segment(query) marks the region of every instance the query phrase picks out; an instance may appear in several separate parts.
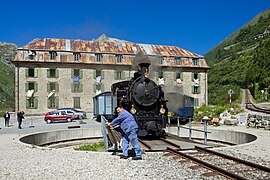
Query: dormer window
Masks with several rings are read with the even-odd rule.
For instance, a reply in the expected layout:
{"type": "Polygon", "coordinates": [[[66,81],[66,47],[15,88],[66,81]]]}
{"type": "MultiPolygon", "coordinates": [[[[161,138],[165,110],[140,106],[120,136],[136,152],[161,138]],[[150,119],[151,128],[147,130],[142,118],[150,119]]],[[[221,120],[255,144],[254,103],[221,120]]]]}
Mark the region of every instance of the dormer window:
{"type": "Polygon", "coordinates": [[[56,60],[57,53],[55,51],[51,51],[50,54],[50,59],[52,60],[56,60]]]}
{"type": "Polygon", "coordinates": [[[103,57],[102,54],[98,54],[94,55],[96,56],[96,62],[101,62],[103,57]]]}
{"type": "Polygon", "coordinates": [[[81,54],[79,53],[74,53],[74,61],[75,61],[79,62],[81,58],[81,54]]]}
{"type": "Polygon", "coordinates": [[[122,63],[122,60],[123,56],[121,55],[117,55],[115,56],[116,58],[116,63],[122,63]]]}
{"type": "Polygon", "coordinates": [[[159,64],[163,64],[163,60],[164,58],[163,57],[159,57],[159,64]]]}
{"type": "Polygon", "coordinates": [[[176,57],[175,60],[175,65],[180,65],[180,60],[181,62],[180,58],[176,57]]]}
{"type": "Polygon", "coordinates": [[[35,60],[36,54],[36,52],[34,51],[30,51],[28,55],[30,60],[35,60]]]}
{"type": "Polygon", "coordinates": [[[192,58],[192,59],[194,66],[198,66],[199,62],[198,58],[192,58]]]}

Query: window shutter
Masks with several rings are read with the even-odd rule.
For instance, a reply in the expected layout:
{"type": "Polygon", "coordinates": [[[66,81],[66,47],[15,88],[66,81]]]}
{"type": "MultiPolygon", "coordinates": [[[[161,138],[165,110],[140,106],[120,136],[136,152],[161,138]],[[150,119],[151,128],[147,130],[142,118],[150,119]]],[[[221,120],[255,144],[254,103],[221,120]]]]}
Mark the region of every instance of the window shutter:
{"type": "Polygon", "coordinates": [[[198,77],[201,82],[201,74],[199,72],[198,77]]]}
{"type": "Polygon", "coordinates": [[[83,92],[83,85],[84,84],[80,83],[80,92],[83,92]]]}
{"type": "Polygon", "coordinates": [[[29,85],[27,81],[25,84],[25,91],[26,93],[29,89],[29,85]]]}
{"type": "Polygon", "coordinates": [[[59,92],[59,83],[56,83],[56,92],[59,92]]]}
{"type": "Polygon", "coordinates": [[[47,83],[47,92],[50,92],[50,83],[47,83]]]}
{"type": "Polygon", "coordinates": [[[37,78],[38,76],[38,68],[34,68],[34,77],[37,78]]]}
{"type": "Polygon", "coordinates": [[[96,70],[93,70],[93,79],[96,79],[96,70]]]}
{"type": "Polygon", "coordinates": [[[59,98],[57,97],[55,97],[55,100],[56,108],[59,108],[59,98]]]}
{"type": "Polygon", "coordinates": [[[80,70],[80,79],[84,78],[83,77],[83,70],[80,70]]]}
{"type": "Polygon", "coordinates": [[[36,96],[34,99],[34,108],[37,109],[38,107],[38,98],[36,96]]]}
{"type": "Polygon", "coordinates": [[[117,71],[115,69],[114,74],[114,80],[117,80],[117,71]]]}
{"type": "Polygon", "coordinates": [[[191,76],[191,80],[194,81],[194,73],[192,73],[191,76]]]}
{"type": "Polygon", "coordinates": [[[101,78],[104,79],[104,75],[106,75],[104,73],[106,72],[102,71],[101,72],[101,78]]]}
{"type": "Polygon", "coordinates": [[[184,78],[184,74],[182,72],[180,75],[181,81],[185,80],[182,78],[184,78]]]}
{"type": "Polygon", "coordinates": [[[199,95],[201,92],[201,87],[199,85],[198,90],[199,95]]]}
{"type": "Polygon", "coordinates": [[[34,83],[34,92],[38,92],[38,83],[34,83]]]}
{"type": "Polygon", "coordinates": [[[96,93],[96,84],[94,82],[93,87],[93,92],[96,93]]]}
{"type": "Polygon", "coordinates": [[[51,108],[51,99],[49,97],[47,100],[47,108],[51,108]]]}
{"type": "Polygon", "coordinates": [[[59,69],[56,69],[56,78],[60,77],[59,76],[59,69]]]}
{"type": "Polygon", "coordinates": [[[71,69],[71,78],[75,77],[74,76],[74,69],[71,69]]]}
{"type": "Polygon", "coordinates": [[[29,100],[28,99],[30,98],[26,97],[26,109],[29,109],[29,100]]]}
{"type": "Polygon", "coordinates": [[[25,70],[25,77],[29,77],[29,69],[27,67],[25,70]]]}
{"type": "Polygon", "coordinates": [[[194,84],[192,87],[192,92],[194,95],[194,84]]]}
{"type": "Polygon", "coordinates": [[[47,78],[50,78],[50,69],[48,67],[47,72],[47,78]]]}

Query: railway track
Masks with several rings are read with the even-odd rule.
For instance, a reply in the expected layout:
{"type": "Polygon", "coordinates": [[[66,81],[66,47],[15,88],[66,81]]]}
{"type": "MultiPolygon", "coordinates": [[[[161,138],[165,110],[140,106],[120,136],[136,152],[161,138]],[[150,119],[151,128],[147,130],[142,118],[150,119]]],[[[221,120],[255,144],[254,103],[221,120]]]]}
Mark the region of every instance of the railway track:
{"type": "Polygon", "coordinates": [[[202,176],[209,177],[214,176],[219,179],[225,178],[226,179],[238,179],[242,180],[247,179],[270,179],[270,168],[263,166],[231,156],[214,151],[208,149],[195,146],[194,151],[188,152],[180,152],[176,150],[169,147],[164,151],[164,156],[172,156],[173,158],[181,163],[190,163],[190,168],[195,169],[204,169],[202,172],[202,176]]]}
{"type": "Polygon", "coordinates": [[[252,96],[249,90],[247,88],[245,91],[245,99],[246,109],[253,111],[258,112],[269,114],[270,114],[270,110],[266,109],[260,108],[254,105],[251,101],[251,96],[252,96]]]}

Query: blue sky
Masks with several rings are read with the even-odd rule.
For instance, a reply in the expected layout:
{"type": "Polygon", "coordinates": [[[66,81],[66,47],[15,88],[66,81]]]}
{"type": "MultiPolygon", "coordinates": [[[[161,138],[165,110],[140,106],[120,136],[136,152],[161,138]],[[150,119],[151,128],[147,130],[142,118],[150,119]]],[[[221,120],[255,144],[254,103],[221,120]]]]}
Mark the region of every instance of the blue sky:
{"type": "Polygon", "coordinates": [[[203,55],[235,31],[240,28],[261,12],[270,8],[270,0],[169,0],[165,1],[159,0],[138,0],[134,1],[122,0],[96,0],[92,1],[88,0],[65,0],[61,1],[53,0],[40,1],[34,0],[23,1],[15,0],[2,1],[0,13],[1,20],[0,35],[0,42],[7,42],[14,43],[19,46],[25,45],[35,38],[60,38],[90,40],[98,38],[103,33],[111,37],[139,43],[177,46],[196,53],[203,55]]]}

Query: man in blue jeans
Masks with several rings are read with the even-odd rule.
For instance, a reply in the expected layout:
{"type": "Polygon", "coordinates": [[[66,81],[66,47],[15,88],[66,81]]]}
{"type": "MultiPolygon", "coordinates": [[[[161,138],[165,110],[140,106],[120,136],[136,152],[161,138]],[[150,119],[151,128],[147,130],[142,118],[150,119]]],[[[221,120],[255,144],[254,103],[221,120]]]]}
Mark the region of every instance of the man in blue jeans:
{"type": "Polygon", "coordinates": [[[118,117],[113,120],[112,122],[107,124],[109,127],[114,127],[118,125],[120,125],[120,126],[122,130],[122,147],[123,155],[120,156],[120,158],[125,159],[129,158],[128,157],[128,155],[129,141],[133,147],[135,151],[136,156],[131,159],[136,160],[141,160],[142,158],[142,154],[140,146],[137,135],[138,127],[138,126],[132,114],[131,114],[123,108],[122,107],[118,107],[116,110],[118,114],[118,117]]]}

